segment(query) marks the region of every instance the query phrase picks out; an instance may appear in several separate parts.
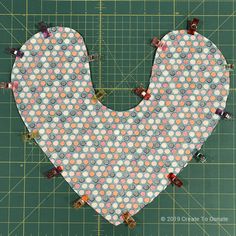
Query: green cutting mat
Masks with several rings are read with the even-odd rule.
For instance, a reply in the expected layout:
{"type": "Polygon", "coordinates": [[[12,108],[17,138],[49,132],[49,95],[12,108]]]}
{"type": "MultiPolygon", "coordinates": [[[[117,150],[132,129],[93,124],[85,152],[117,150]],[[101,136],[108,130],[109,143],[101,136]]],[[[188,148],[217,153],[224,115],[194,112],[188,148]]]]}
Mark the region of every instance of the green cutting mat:
{"type": "MultiPolygon", "coordinates": [[[[209,160],[207,164],[198,164],[193,161],[180,175],[184,183],[184,188],[178,189],[170,186],[156,199],[136,215],[137,227],[132,231],[124,224],[117,227],[112,226],[101,217],[91,208],[87,206],[79,210],[71,209],[71,202],[75,200],[77,196],[61,177],[48,181],[43,177],[43,173],[52,167],[47,158],[37,146],[22,143],[21,134],[25,128],[17,111],[11,91],[0,90],[0,96],[0,236],[16,235],[21,236],[91,236],[123,236],[127,235],[148,236],[185,236],[189,235],[194,236],[208,235],[213,236],[236,236],[236,190],[235,155],[236,143],[235,136],[236,132],[235,119],[231,121],[221,121],[217,128],[204,146],[203,151],[209,160]]],[[[236,11],[236,2],[232,0],[160,0],[115,1],[75,0],[0,0],[0,81],[9,81],[12,65],[14,61],[10,56],[4,53],[4,48],[8,46],[21,46],[29,37],[37,32],[36,23],[42,20],[57,25],[61,25],[71,27],[79,31],[84,37],[90,53],[96,52],[102,55],[102,60],[92,64],[92,78],[96,88],[104,88],[108,94],[103,103],[114,110],[124,110],[135,106],[140,100],[132,94],[131,89],[141,84],[148,86],[154,50],[149,44],[150,40],[153,36],[162,36],[174,29],[186,28],[187,18],[199,17],[201,22],[199,32],[213,41],[222,51],[229,63],[235,63],[236,47],[235,15],[236,11]]],[[[235,103],[235,71],[231,76],[231,89],[226,108],[236,116],[235,103]]]]}

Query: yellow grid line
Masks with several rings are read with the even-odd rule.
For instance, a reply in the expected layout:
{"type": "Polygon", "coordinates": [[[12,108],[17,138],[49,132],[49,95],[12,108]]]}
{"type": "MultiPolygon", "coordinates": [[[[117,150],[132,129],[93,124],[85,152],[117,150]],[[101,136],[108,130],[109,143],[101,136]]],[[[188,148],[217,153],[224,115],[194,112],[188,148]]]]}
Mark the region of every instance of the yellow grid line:
{"type": "MultiPolygon", "coordinates": [[[[190,192],[187,191],[187,190],[183,185],[182,188],[185,192],[186,194],[187,192],[187,196],[188,195],[203,209],[209,216],[213,216],[209,213],[208,209],[207,211],[205,207],[203,207],[203,205],[194,197],[193,196],[190,192]]],[[[217,220],[216,223],[219,227],[220,227],[230,236],[231,236],[227,230],[219,223],[218,222],[217,220]]],[[[219,211],[219,208],[218,209],[219,211]]]]}
{"type": "MultiPolygon", "coordinates": [[[[39,209],[39,208],[48,198],[49,197],[53,194],[55,194],[55,191],[64,183],[64,179],[60,182],[62,183],[60,183],[56,186],[58,187],[54,187],[53,191],[48,194],[47,197],[46,197],[31,211],[28,215],[24,217],[22,221],[10,232],[8,236],[11,236],[21,225],[22,224],[35,212],[35,210],[39,209]]],[[[55,186],[55,182],[54,185],[55,186]]]]}
{"type": "MultiPolygon", "coordinates": [[[[190,217],[192,216],[177,202],[173,196],[172,198],[172,195],[166,191],[165,191],[170,198],[179,206],[181,210],[182,210],[190,217]]],[[[210,236],[205,230],[202,226],[201,228],[201,226],[197,221],[193,222],[198,225],[204,232],[206,234],[209,236],[210,236]]]]}
{"type": "Polygon", "coordinates": [[[24,24],[22,24],[20,20],[15,16],[17,14],[13,14],[0,0],[0,4],[9,14],[9,16],[12,16],[22,27],[32,35],[34,33],[32,33],[28,30],[24,24]]]}
{"type": "MultiPolygon", "coordinates": [[[[1,23],[0,22],[1,27],[7,32],[11,35],[12,39],[13,37],[15,41],[16,40],[21,46],[22,43],[16,38],[15,37],[12,33],[13,32],[11,32],[1,23]]],[[[7,58],[0,58],[1,59],[5,59],[7,58]]],[[[9,59],[7,59],[7,60],[8,60],[9,59]]]]}
{"type": "Polygon", "coordinates": [[[235,16],[236,11],[235,11],[227,17],[213,32],[209,35],[208,36],[209,39],[216,31],[217,33],[220,28],[221,27],[226,23],[228,19],[229,19],[233,16],[235,16]]]}

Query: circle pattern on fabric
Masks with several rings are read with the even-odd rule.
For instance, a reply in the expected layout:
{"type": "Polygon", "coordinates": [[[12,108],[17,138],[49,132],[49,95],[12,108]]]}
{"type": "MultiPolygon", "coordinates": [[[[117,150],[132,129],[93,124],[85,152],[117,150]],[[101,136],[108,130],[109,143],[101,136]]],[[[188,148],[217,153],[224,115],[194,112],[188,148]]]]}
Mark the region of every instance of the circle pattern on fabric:
{"type": "Polygon", "coordinates": [[[15,100],[21,116],[29,131],[39,130],[40,137],[36,141],[55,166],[62,165],[63,169],[62,175],[78,195],[88,194],[90,198],[88,203],[100,214],[113,224],[117,225],[123,222],[121,215],[127,210],[133,215],[152,200],[169,185],[167,177],[168,173],[178,174],[181,170],[191,160],[193,152],[201,147],[213,130],[219,119],[215,112],[216,108],[225,108],[229,87],[229,72],[224,69],[226,62],[222,54],[212,42],[200,34],[189,35],[183,30],[169,32],[162,40],[167,46],[167,50],[157,49],[154,61],[148,90],[151,94],[150,100],[144,100],[137,106],[127,111],[114,111],[104,106],[100,102],[93,99],[94,91],[92,85],[86,47],[80,34],[72,29],[61,27],[55,27],[49,29],[52,34],[50,38],[44,39],[41,33],[37,33],[24,44],[21,49],[24,53],[24,57],[16,60],[12,70],[12,81],[18,81],[18,89],[14,92],[15,100]]]}

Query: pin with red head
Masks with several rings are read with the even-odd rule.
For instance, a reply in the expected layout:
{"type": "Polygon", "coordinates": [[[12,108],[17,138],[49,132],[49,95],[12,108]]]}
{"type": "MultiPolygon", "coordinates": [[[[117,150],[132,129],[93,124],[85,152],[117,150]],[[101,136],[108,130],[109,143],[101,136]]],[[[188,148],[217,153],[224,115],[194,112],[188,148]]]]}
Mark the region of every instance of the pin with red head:
{"type": "Polygon", "coordinates": [[[191,21],[188,21],[188,32],[187,30],[188,34],[194,35],[194,34],[197,30],[199,22],[199,19],[195,18],[191,21]]]}
{"type": "Polygon", "coordinates": [[[143,88],[143,87],[140,87],[133,89],[133,92],[138,96],[145,100],[149,100],[151,96],[151,94],[146,91],[148,90],[143,88]]]}
{"type": "Polygon", "coordinates": [[[173,173],[169,173],[168,176],[167,176],[170,181],[172,185],[176,185],[177,187],[181,187],[183,184],[181,180],[174,174],[173,173]]]}
{"type": "Polygon", "coordinates": [[[155,37],[151,40],[151,44],[153,47],[160,48],[164,51],[168,50],[167,49],[167,44],[166,46],[165,42],[162,41],[156,37],[155,37]]]}
{"type": "Polygon", "coordinates": [[[62,166],[58,166],[53,168],[47,172],[47,178],[50,179],[57,176],[63,171],[63,167],[62,166]]]}
{"type": "Polygon", "coordinates": [[[16,90],[18,87],[18,82],[16,81],[12,82],[0,82],[0,89],[7,89],[16,90]]]}
{"type": "Polygon", "coordinates": [[[229,70],[230,71],[234,70],[234,64],[227,64],[225,65],[224,66],[225,70],[229,70]]]}

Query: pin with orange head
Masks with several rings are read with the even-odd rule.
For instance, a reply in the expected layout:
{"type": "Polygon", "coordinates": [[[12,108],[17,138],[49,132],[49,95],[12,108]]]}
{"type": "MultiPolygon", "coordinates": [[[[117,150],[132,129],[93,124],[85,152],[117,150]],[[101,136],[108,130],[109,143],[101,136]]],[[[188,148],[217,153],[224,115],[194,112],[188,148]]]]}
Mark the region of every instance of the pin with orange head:
{"type": "Polygon", "coordinates": [[[125,212],[122,216],[122,217],[124,221],[128,226],[130,229],[134,229],[136,225],[136,222],[135,221],[129,212],[125,212]]]}
{"type": "Polygon", "coordinates": [[[73,207],[77,209],[78,209],[85,205],[89,199],[88,195],[83,195],[81,198],[74,202],[73,207]]]}

